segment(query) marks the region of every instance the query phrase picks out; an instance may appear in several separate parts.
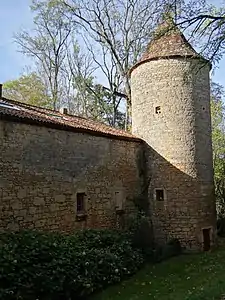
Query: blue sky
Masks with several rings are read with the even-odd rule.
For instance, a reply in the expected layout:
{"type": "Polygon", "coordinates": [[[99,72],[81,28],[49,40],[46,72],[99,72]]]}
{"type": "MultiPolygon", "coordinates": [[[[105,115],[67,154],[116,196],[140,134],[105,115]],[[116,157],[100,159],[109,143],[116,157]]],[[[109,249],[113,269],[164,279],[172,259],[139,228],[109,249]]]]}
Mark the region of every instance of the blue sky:
{"type": "MultiPolygon", "coordinates": [[[[22,54],[18,52],[18,48],[13,39],[13,34],[19,31],[24,28],[28,29],[32,27],[32,15],[30,11],[29,6],[32,0],[1,0],[0,13],[0,26],[1,30],[0,47],[0,82],[4,82],[8,80],[15,79],[21,75],[25,69],[26,65],[29,65],[29,60],[25,58],[22,54]]],[[[213,76],[214,81],[219,83],[225,86],[225,57],[220,63],[214,73],[213,76]]],[[[221,4],[222,0],[211,0],[210,2],[216,5],[221,4]]]]}
{"type": "Polygon", "coordinates": [[[32,16],[29,8],[30,0],[1,0],[0,13],[0,26],[1,30],[0,47],[0,82],[4,82],[4,81],[17,78],[23,71],[27,63],[22,54],[18,52],[18,46],[14,43],[13,38],[14,33],[18,32],[21,28],[28,28],[32,27],[32,16]]]}

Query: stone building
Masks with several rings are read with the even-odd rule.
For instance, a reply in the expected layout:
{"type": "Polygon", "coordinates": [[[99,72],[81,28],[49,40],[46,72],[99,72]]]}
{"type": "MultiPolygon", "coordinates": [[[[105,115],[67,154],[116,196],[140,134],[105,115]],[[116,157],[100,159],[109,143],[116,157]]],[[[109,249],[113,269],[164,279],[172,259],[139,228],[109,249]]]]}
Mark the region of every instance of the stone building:
{"type": "Polygon", "coordinates": [[[168,24],[162,25],[139,62],[130,71],[132,95],[132,110],[133,134],[82,118],[1,98],[0,103],[0,209],[1,215],[0,230],[19,230],[23,228],[33,228],[41,230],[59,230],[69,232],[82,228],[97,228],[121,226],[123,221],[134,209],[134,199],[142,197],[143,187],[147,189],[148,212],[152,221],[155,240],[160,243],[172,238],[178,238],[186,248],[208,250],[214,241],[216,220],[213,179],[210,108],[210,86],[209,79],[210,63],[198,55],[179,30],[168,24]]]}

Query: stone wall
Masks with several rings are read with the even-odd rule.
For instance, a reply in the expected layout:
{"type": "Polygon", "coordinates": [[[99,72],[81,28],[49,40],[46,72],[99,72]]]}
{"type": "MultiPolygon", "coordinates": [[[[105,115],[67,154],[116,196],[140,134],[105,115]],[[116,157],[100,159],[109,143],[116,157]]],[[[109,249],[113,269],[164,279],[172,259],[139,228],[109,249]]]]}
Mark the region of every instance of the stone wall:
{"type": "Polygon", "coordinates": [[[0,125],[0,211],[1,215],[0,222],[0,230],[16,230],[24,228],[33,228],[41,230],[57,230],[70,232],[78,228],[88,228],[117,227],[123,218],[117,214],[115,206],[120,205],[124,210],[126,215],[133,207],[132,199],[139,194],[140,180],[138,168],[138,156],[141,149],[141,143],[96,136],[82,133],[77,133],[49,128],[42,126],[31,125],[1,120],[0,125]],[[77,217],[76,206],[76,197],[79,192],[85,193],[86,216],[77,217]]]}
{"type": "Polygon", "coordinates": [[[133,134],[142,138],[147,144],[148,170],[151,181],[149,189],[149,200],[155,234],[158,241],[164,241],[173,237],[179,238],[183,245],[192,248],[201,247],[203,240],[203,228],[209,228],[212,242],[215,231],[215,225],[216,221],[213,179],[211,134],[210,105],[209,66],[201,64],[199,59],[171,58],[145,62],[132,71],[131,77],[133,134]],[[156,189],[164,190],[164,201],[156,201],[156,189]]]}

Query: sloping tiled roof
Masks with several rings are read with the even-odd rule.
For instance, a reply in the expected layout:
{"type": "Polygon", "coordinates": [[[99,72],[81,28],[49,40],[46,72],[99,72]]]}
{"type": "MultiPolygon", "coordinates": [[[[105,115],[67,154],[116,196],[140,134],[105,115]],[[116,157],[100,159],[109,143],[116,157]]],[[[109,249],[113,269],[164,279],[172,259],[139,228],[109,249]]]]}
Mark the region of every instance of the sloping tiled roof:
{"type": "Polygon", "coordinates": [[[166,58],[177,57],[185,57],[198,58],[204,60],[206,63],[207,61],[197,53],[176,25],[171,20],[167,20],[159,26],[156,30],[153,38],[147,46],[146,50],[139,61],[139,62],[134,65],[129,72],[130,73],[139,65],[147,61],[166,58]]]}
{"type": "Polygon", "coordinates": [[[123,130],[116,129],[105,124],[81,117],[67,114],[63,114],[57,111],[29,105],[24,103],[4,98],[0,98],[0,118],[5,118],[13,120],[27,123],[32,124],[36,124],[48,127],[52,127],[57,129],[73,131],[78,132],[85,132],[94,135],[107,136],[105,137],[113,138],[129,140],[134,141],[140,141],[142,140],[123,130]]]}

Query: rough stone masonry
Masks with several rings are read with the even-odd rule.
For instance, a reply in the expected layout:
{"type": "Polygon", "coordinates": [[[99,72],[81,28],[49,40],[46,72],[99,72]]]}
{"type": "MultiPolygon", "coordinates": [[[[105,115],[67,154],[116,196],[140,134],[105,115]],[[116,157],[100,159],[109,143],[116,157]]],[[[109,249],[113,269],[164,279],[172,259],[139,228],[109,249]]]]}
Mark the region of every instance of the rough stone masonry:
{"type": "Polygon", "coordinates": [[[133,136],[129,133],[90,120],[24,104],[4,98],[0,99],[0,214],[0,231],[28,228],[40,230],[56,230],[68,232],[84,228],[101,228],[122,227],[124,221],[134,210],[134,199],[141,196],[144,184],[148,183],[146,200],[156,242],[163,243],[172,238],[178,238],[184,246],[190,249],[209,250],[214,243],[216,227],[216,216],[213,178],[210,103],[210,86],[209,79],[210,63],[196,53],[179,30],[171,23],[165,23],[159,29],[141,59],[130,71],[131,79],[133,136]]]}
{"type": "Polygon", "coordinates": [[[16,230],[27,228],[46,230],[57,230],[71,232],[78,228],[89,228],[94,227],[99,228],[116,227],[118,220],[116,206],[118,200],[122,202],[122,208],[126,212],[133,206],[132,198],[139,193],[140,179],[137,165],[137,158],[141,146],[141,142],[133,142],[94,136],[82,133],[76,133],[39,126],[1,120],[0,125],[0,164],[1,168],[0,189],[1,200],[0,205],[1,216],[0,223],[0,230],[16,230]],[[86,216],[77,216],[76,201],[77,193],[85,193],[85,210],[86,216]]]}
{"type": "Polygon", "coordinates": [[[147,169],[152,178],[149,188],[149,199],[154,230],[156,239],[163,241],[169,237],[177,237],[187,248],[209,248],[215,239],[216,216],[214,190],[212,153],[210,100],[210,82],[209,77],[210,63],[198,55],[178,29],[173,27],[173,24],[166,24],[167,32],[149,44],[147,51],[139,63],[132,68],[131,74],[133,134],[142,138],[147,143],[148,163],[147,169]],[[157,201],[157,194],[161,190],[163,194],[163,201],[157,201]]]}

